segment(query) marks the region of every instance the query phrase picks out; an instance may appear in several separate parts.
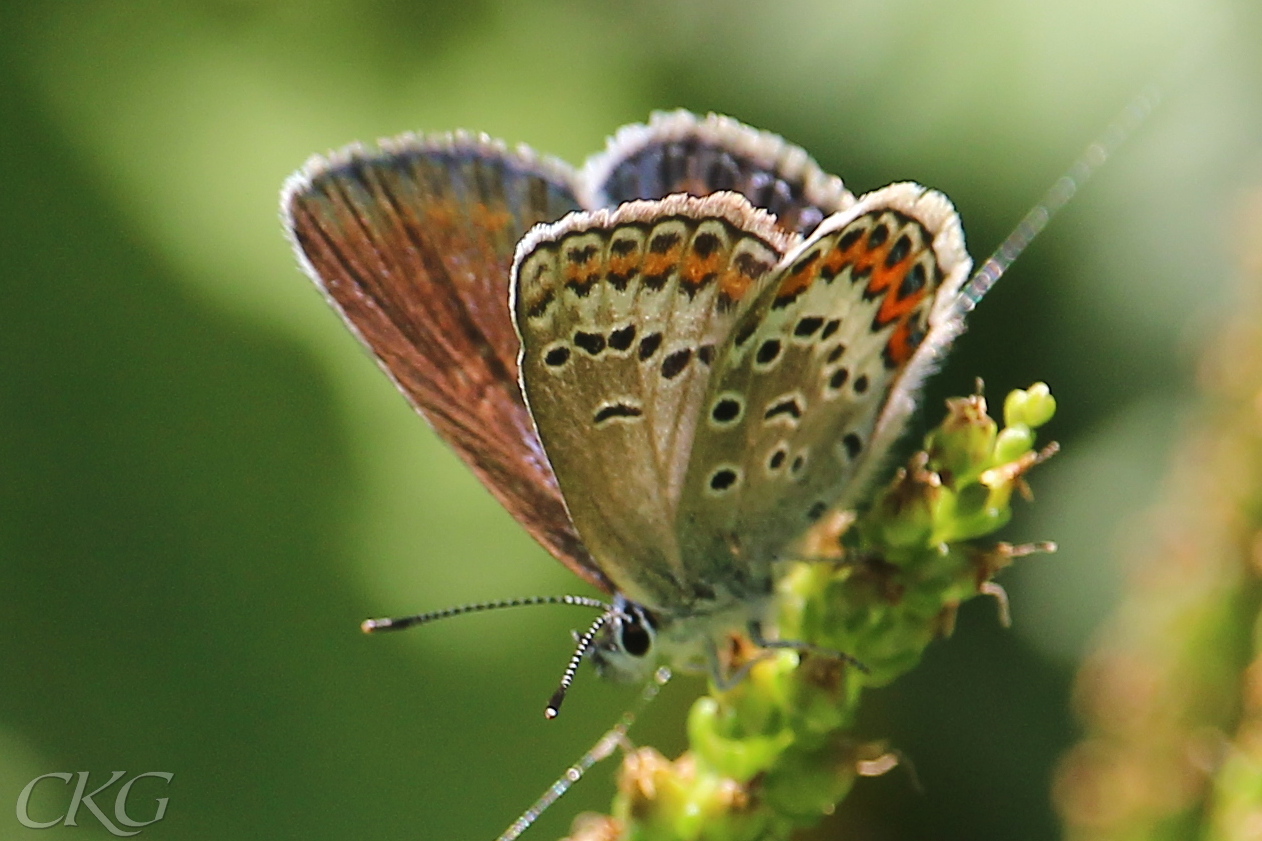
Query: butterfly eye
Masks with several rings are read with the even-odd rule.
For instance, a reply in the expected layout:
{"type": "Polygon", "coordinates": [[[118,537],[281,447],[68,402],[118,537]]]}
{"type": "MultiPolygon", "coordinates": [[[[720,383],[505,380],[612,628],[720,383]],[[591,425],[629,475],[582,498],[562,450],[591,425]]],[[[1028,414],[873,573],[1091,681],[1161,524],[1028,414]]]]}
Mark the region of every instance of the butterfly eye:
{"type": "Polygon", "coordinates": [[[646,657],[653,648],[656,625],[655,617],[648,611],[637,605],[626,603],[626,608],[617,627],[617,642],[623,653],[637,659],[646,657]]]}
{"type": "Polygon", "coordinates": [[[625,623],[621,626],[619,641],[624,651],[628,654],[635,657],[643,657],[648,654],[652,644],[652,636],[638,617],[633,620],[625,623]]]}
{"type": "Polygon", "coordinates": [[[646,609],[619,596],[615,596],[615,601],[611,611],[598,620],[601,626],[585,655],[581,654],[573,662],[576,667],[582,656],[588,656],[600,676],[621,684],[640,683],[648,679],[657,664],[655,639],[658,626],[656,616],[646,609]]]}

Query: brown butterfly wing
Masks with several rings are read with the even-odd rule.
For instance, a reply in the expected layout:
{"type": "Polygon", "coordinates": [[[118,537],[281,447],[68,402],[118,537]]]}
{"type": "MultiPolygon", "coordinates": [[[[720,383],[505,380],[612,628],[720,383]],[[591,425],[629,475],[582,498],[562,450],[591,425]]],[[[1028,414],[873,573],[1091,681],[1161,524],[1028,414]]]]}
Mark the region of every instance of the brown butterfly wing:
{"type": "Polygon", "coordinates": [[[315,158],[286,184],[281,200],[286,228],[304,268],[406,396],[503,505],[549,551],[588,582],[609,592],[611,584],[595,565],[575,531],[518,385],[518,342],[509,312],[509,270],[517,240],[536,223],[553,221],[578,207],[571,172],[562,164],[536,158],[524,149],[512,152],[483,138],[460,135],[430,139],[409,137],[383,143],[380,152],[354,147],[325,159],[315,158]]]}

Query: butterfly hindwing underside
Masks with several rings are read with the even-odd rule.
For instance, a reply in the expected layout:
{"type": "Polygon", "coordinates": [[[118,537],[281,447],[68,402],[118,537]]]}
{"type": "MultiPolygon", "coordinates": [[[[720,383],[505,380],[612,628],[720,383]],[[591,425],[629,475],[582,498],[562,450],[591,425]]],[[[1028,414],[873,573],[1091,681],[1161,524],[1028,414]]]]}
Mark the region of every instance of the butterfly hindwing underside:
{"type": "MultiPolygon", "coordinates": [[[[692,446],[678,519],[686,554],[704,563],[766,563],[831,507],[850,504],[888,449],[888,436],[902,429],[915,390],[941,347],[959,326],[948,310],[970,267],[956,213],[943,195],[914,184],[895,184],[862,197],[853,207],[826,220],[811,236],[785,256],[772,279],[721,348],[692,446]]],[[[698,575],[714,575],[714,568],[697,570],[698,575]]]]}

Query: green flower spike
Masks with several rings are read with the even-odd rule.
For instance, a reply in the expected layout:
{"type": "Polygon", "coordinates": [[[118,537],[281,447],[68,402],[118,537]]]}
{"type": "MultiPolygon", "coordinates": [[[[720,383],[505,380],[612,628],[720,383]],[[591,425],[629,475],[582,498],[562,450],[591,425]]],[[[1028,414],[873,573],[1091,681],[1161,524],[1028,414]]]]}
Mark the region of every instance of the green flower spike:
{"type": "Polygon", "coordinates": [[[990,418],[981,395],[947,401],[948,416],[860,515],[838,513],[823,519],[805,541],[803,556],[814,560],[789,563],[778,585],[779,637],[849,654],[867,667],[867,673],[827,655],[779,651],[769,656],[744,639],[732,638],[728,665],[735,669],[752,662],[747,677],[728,690],[697,699],[688,718],[689,752],[672,762],[650,747],[631,751],[624,760],[611,816],[582,816],[575,824],[570,841],[748,841],[783,838],[831,813],[859,776],[883,773],[898,762],[882,742],[861,740],[851,731],[863,687],[885,685],[915,666],[929,642],[952,631],[959,603],[983,593],[1001,598],[1001,618],[1007,618],[1003,592],[991,579],[1017,557],[1036,551],[1053,551],[1052,545],[980,547],[967,543],[1008,523],[1013,490],[1028,496],[1024,474],[1055,451],[1055,445],[1034,451],[1035,431],[1051,419],[1056,405],[1046,385],[1010,393],[1005,401],[1003,430],[990,418]]]}

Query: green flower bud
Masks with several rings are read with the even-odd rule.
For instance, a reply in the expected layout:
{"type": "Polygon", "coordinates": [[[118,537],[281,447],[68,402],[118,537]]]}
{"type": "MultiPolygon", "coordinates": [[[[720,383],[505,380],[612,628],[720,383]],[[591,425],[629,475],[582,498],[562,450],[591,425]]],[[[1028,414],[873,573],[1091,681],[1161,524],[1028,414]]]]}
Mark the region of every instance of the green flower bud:
{"type": "Polygon", "coordinates": [[[943,481],[952,486],[968,480],[984,469],[993,449],[998,429],[996,422],[988,416],[984,396],[975,395],[967,398],[954,398],[947,400],[948,415],[939,427],[926,436],[925,446],[929,456],[929,468],[943,475],[943,481]]]}
{"type": "Polygon", "coordinates": [[[866,544],[879,545],[894,549],[903,548],[919,549],[925,546],[933,530],[939,498],[943,491],[937,476],[922,469],[901,470],[891,485],[880,497],[860,528],[866,544]]]}
{"type": "Polygon", "coordinates": [[[687,729],[693,749],[702,759],[721,774],[741,782],[746,782],[772,765],[776,759],[793,741],[793,732],[786,728],[770,735],[747,735],[739,738],[726,736],[723,724],[720,703],[712,697],[704,696],[694,703],[688,718],[687,729]]]}
{"type": "Polygon", "coordinates": [[[1046,424],[1054,415],[1056,408],[1056,401],[1045,383],[1039,382],[1024,390],[1014,390],[1007,395],[1004,406],[1004,420],[1006,426],[1024,425],[1034,429],[1046,424]]]}
{"type": "Polygon", "coordinates": [[[996,487],[986,484],[987,479],[1000,474],[994,469],[983,474],[982,481],[965,487],[956,497],[956,505],[951,517],[942,519],[937,537],[942,543],[951,543],[983,536],[1000,528],[1010,520],[1012,513],[1010,506],[1012,480],[1001,481],[996,487]]]}
{"type": "Polygon", "coordinates": [[[1035,440],[1034,432],[1030,426],[1023,424],[1009,425],[999,433],[994,449],[993,464],[1000,465],[1016,461],[1032,450],[1035,440]]]}

